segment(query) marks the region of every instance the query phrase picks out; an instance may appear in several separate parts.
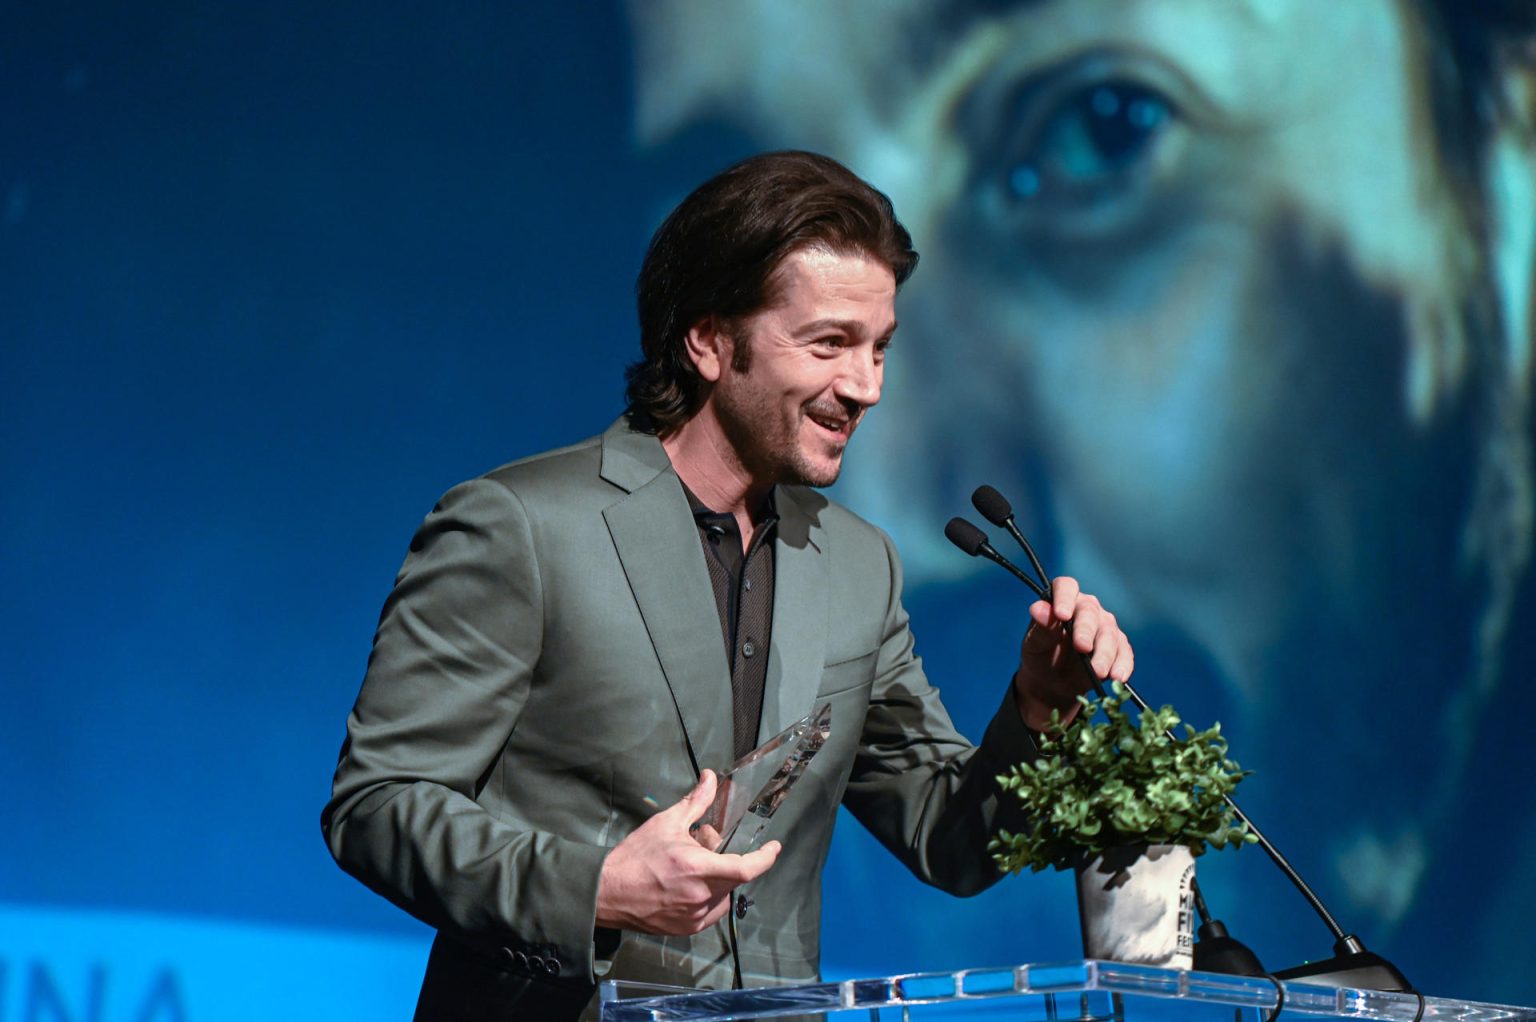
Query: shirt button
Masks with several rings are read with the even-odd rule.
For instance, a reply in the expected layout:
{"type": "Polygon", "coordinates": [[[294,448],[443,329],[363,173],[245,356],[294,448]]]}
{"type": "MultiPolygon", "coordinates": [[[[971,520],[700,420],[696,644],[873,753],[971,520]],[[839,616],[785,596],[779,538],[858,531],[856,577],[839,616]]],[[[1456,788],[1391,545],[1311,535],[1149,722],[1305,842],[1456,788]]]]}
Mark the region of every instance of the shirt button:
{"type": "Polygon", "coordinates": [[[743,583],[744,590],[750,592],[752,588],[752,583],[751,579],[745,579],[743,583]]]}
{"type": "Polygon", "coordinates": [[[754,656],[755,652],[755,645],[751,640],[747,640],[742,647],[742,652],[745,657],[750,658],[754,656]]]}

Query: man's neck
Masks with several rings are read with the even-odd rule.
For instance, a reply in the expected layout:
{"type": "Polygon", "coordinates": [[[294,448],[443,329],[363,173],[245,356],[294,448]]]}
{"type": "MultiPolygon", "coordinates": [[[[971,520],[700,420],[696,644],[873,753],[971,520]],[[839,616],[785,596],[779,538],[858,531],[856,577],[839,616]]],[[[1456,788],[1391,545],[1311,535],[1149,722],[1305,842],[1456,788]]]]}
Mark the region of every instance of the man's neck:
{"type": "Polygon", "coordinates": [[[678,430],[662,438],[661,443],[680,479],[697,498],[714,511],[733,514],[738,524],[744,548],[749,548],[756,524],[753,516],[765,506],[765,499],[773,484],[754,479],[715,421],[704,411],[683,424],[678,430]]]}

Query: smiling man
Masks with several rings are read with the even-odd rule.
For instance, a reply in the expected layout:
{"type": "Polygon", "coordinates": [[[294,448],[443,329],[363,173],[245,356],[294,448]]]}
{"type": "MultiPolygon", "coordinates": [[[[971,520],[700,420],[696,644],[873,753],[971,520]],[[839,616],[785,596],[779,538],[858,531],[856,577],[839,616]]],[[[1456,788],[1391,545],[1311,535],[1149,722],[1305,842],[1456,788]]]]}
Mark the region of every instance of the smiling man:
{"type": "Polygon", "coordinates": [[[644,358],[629,370],[629,410],[602,436],[510,464],[450,491],[421,526],[385,608],[322,822],[330,849],[344,869],[438,930],[418,1007],[418,1019],[562,1018],[594,1013],[594,985],[602,977],[709,987],[811,980],[819,970],[820,872],[840,802],[921,879],[959,894],[977,892],[1000,877],[984,846],[998,827],[1018,824],[993,778],[1033,752],[1029,735],[1089,684],[1073,646],[1101,678],[1130,676],[1133,652],[1112,616],[1068,578],[1057,580],[1054,603],[1036,602],[1013,677],[979,747],[957,734],[913,650],[895,552],[883,533],[813,490],[836,481],[853,432],[881,396],[886,352],[896,328],[894,297],[918,259],[887,199],[836,162],[804,152],[755,156],[700,186],[659,228],[637,284],[644,358]],[[714,794],[717,770],[821,704],[831,704],[831,736],[769,826],[766,844],[746,855],[716,854],[689,834],[714,794]]]}

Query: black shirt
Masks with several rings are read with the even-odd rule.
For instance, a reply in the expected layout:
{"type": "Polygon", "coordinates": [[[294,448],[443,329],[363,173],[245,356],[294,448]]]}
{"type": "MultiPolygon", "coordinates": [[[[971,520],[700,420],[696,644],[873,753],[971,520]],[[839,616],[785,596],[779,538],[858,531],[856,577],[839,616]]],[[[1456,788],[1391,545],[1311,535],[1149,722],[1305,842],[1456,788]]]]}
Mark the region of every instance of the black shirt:
{"type": "Polygon", "coordinates": [[[756,747],[764,691],[772,622],[774,577],[774,545],[772,541],[778,519],[771,490],[755,518],[758,523],[749,548],[743,552],[740,530],[734,514],[712,511],[684,486],[699,532],[719,616],[732,684],[734,755],[738,759],[756,747]]]}

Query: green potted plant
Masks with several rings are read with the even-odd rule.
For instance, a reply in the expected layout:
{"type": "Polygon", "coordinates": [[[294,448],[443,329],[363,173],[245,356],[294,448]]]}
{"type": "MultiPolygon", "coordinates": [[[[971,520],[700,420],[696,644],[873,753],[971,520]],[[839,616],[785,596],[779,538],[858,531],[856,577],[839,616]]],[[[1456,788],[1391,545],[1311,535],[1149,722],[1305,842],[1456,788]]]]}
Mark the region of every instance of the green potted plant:
{"type": "Polygon", "coordinates": [[[1210,848],[1234,847],[1257,841],[1224,800],[1247,773],[1229,758],[1219,723],[1202,732],[1183,724],[1171,705],[1135,714],[1127,688],[1115,682],[1102,700],[1082,696],[1083,710],[1072,724],[1064,726],[1058,714],[1039,742],[1040,756],[998,777],[1000,785],[1020,801],[1030,821],[1020,832],[1000,831],[989,846],[1000,868],[1008,872],[1075,869],[1086,956],[1184,968],[1192,967],[1192,908],[1193,858],[1210,848]]]}

